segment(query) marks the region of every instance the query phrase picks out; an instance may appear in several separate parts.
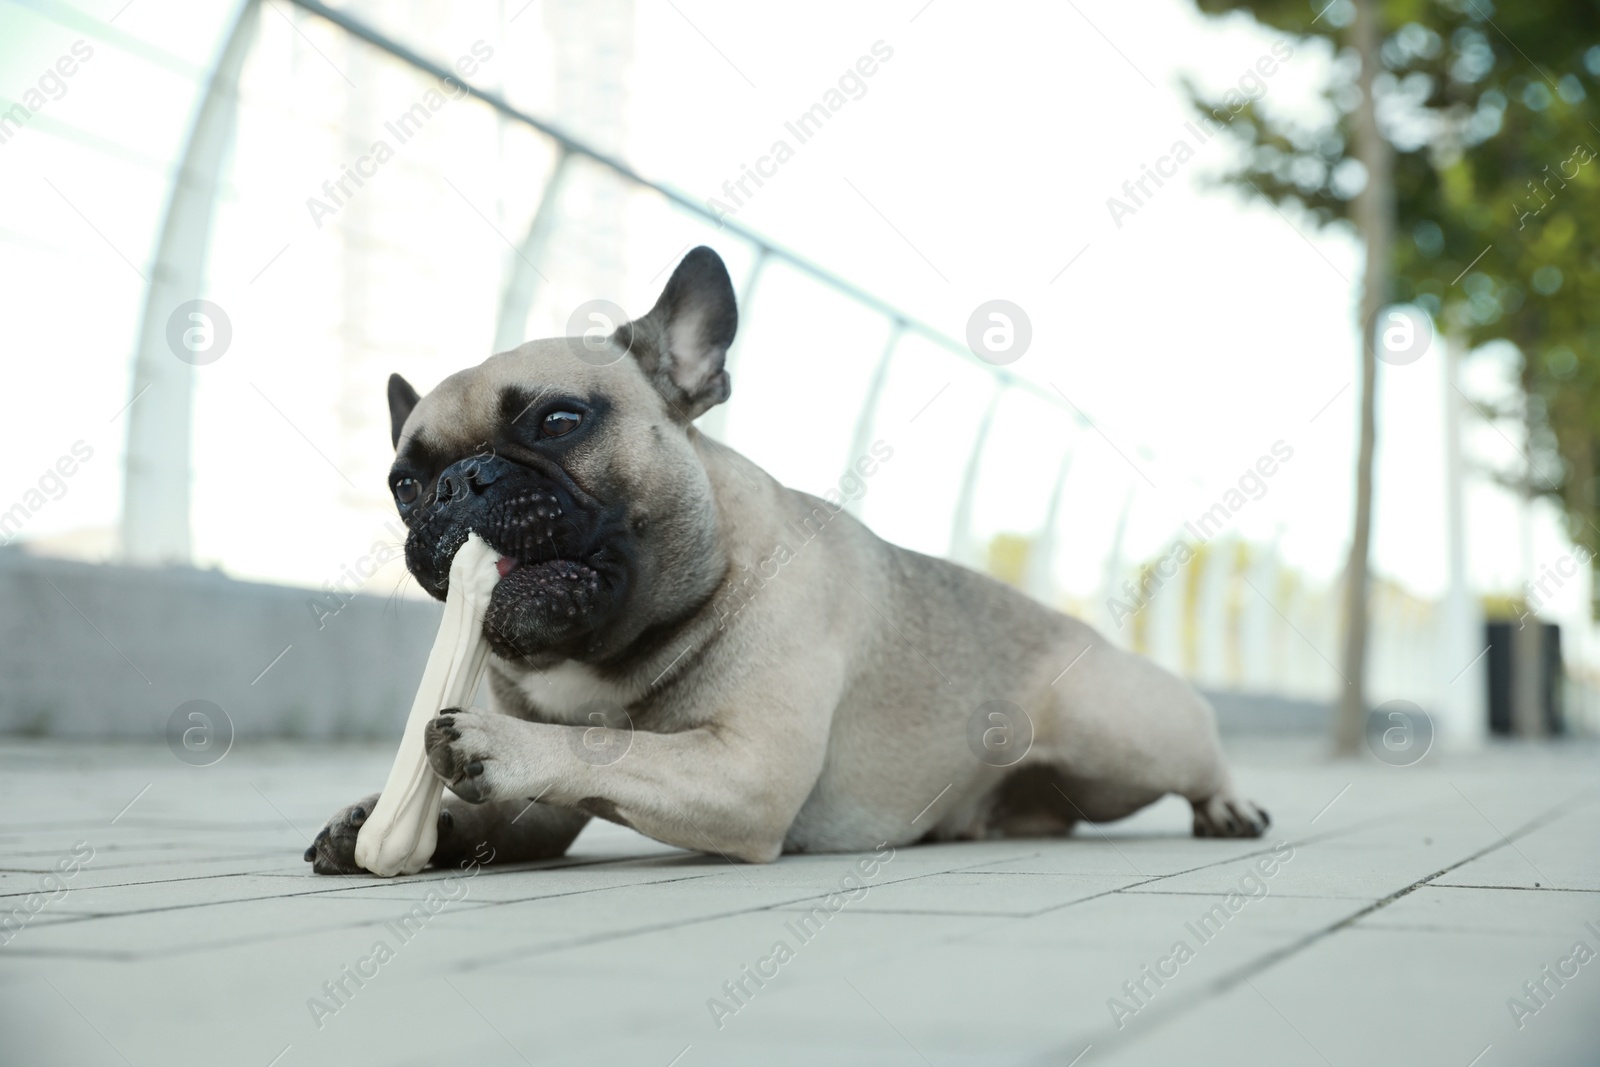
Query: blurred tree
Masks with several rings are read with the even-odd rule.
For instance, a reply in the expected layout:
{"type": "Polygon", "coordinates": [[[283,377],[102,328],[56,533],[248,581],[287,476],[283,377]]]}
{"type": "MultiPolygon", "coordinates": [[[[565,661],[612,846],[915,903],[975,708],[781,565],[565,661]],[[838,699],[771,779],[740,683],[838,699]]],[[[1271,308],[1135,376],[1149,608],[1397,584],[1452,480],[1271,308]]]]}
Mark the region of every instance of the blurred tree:
{"type": "MultiPolygon", "coordinates": [[[[1211,16],[1243,12],[1332,56],[1321,124],[1289,121],[1250,101],[1214,100],[1190,86],[1190,99],[1246,149],[1243,163],[1226,182],[1279,204],[1298,204],[1318,226],[1353,224],[1364,244],[1362,388],[1355,519],[1347,573],[1343,693],[1335,733],[1336,749],[1347,754],[1358,749],[1363,720],[1376,371],[1373,322],[1387,303],[1415,301],[1469,349],[1507,340],[1520,351],[1526,469],[1500,475],[1525,491],[1559,497],[1576,542],[1599,550],[1600,464],[1600,232],[1579,222],[1600,216],[1600,129],[1591,120],[1586,95],[1600,83],[1600,6],[1590,0],[1553,0],[1498,9],[1488,0],[1195,0],[1211,16]]],[[[1481,415],[1496,422],[1508,413],[1478,405],[1481,415]]]]}

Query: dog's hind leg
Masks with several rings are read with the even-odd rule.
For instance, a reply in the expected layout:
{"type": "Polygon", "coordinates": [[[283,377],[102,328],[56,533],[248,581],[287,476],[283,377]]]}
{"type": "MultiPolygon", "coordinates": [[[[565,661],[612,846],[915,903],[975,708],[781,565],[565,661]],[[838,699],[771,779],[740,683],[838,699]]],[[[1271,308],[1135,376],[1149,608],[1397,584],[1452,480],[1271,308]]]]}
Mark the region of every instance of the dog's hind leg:
{"type": "Polygon", "coordinates": [[[476,859],[480,862],[511,863],[555,858],[563,855],[591,817],[586,813],[541,803],[531,798],[472,805],[447,793],[444,810],[449,816],[449,826],[441,819],[440,840],[431,863],[436,868],[458,865],[476,859]]]}
{"type": "MultiPolygon", "coordinates": [[[[539,803],[529,798],[470,804],[446,792],[442,802],[438,826],[438,842],[431,860],[432,867],[440,869],[473,863],[514,863],[554,858],[563,855],[591,816],[584,813],[539,803]]],[[[363,873],[353,854],[360,827],[373,810],[379,795],[375,793],[337,812],[322,829],[304,855],[316,874],[348,874],[363,873]]]]}
{"type": "Polygon", "coordinates": [[[997,785],[988,799],[981,836],[1022,838],[1063,836],[1068,835],[1081,815],[1061,788],[1065,778],[1057,768],[1043,764],[1020,766],[1011,772],[997,785]]]}
{"type": "Polygon", "coordinates": [[[1170,792],[1186,798],[1193,809],[1193,833],[1203,837],[1256,837],[1271,824],[1266,812],[1237,793],[1223,754],[1211,705],[1184,681],[1144,657],[1112,646],[1083,626],[1090,645],[1079,666],[1059,679],[1051,705],[1053,719],[1041,730],[1049,750],[1035,755],[1064,767],[1072,784],[1065,789],[1090,821],[1119,818],[1170,792]]]}

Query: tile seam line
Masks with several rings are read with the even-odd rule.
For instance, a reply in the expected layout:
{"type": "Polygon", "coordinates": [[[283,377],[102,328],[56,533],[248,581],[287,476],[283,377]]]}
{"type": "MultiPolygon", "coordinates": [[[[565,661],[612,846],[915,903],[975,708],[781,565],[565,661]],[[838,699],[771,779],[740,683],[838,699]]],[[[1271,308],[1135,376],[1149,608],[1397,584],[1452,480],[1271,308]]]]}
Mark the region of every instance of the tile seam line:
{"type": "MultiPolygon", "coordinates": [[[[773,911],[816,898],[816,894],[799,899],[702,917],[679,923],[656,925],[606,936],[539,947],[529,954],[503,954],[493,959],[473,963],[461,970],[469,971],[489,968],[535,955],[584,947],[637,935],[646,935],[664,930],[764,911],[773,911]]],[[[936,943],[942,945],[976,936],[993,927],[1031,918],[1166,879],[1271,852],[1271,847],[1249,851],[1193,867],[1147,878],[1133,884],[1102,891],[1059,905],[1032,912],[1024,912],[998,919],[981,930],[957,934],[936,943]]],[[[885,885],[898,884],[922,878],[970,870],[983,865],[1026,859],[1042,854],[1037,850],[1010,860],[987,858],[979,863],[941,870],[924,872],[880,884],[885,885]]],[[[1336,827],[1302,839],[1296,844],[1303,845],[1356,832],[1389,819],[1389,815],[1381,815],[1344,827],[1336,827]]]]}
{"type": "MultiPolygon", "coordinates": [[[[385,885],[428,885],[442,879],[429,879],[421,882],[405,882],[395,881],[331,887],[323,889],[214,901],[205,901],[115,912],[105,912],[86,915],[70,920],[64,919],[55,925],[64,925],[69,922],[89,920],[93,918],[116,918],[139,915],[278,900],[290,900],[375,889],[385,885]]],[[[710,877],[711,873],[650,882],[598,887],[517,899],[513,901],[472,901],[481,907],[485,907],[586,894],[645,885],[652,885],[710,877]]],[[[411,903],[418,905],[421,901],[396,898],[395,904],[411,903]]],[[[377,902],[377,898],[364,897],[359,899],[377,902]]],[[[182,881],[205,880],[197,878],[182,881]]],[[[142,885],[163,883],[136,883],[142,885]]]]}
{"type": "MultiPolygon", "coordinates": [[[[231,877],[277,877],[293,879],[303,875],[307,878],[340,876],[316,876],[303,873],[283,872],[278,867],[167,878],[154,878],[144,881],[125,882],[81,888],[97,890],[127,888],[154,885],[172,885],[231,877]]],[[[432,867],[426,875],[408,876],[403,879],[376,879],[346,886],[333,885],[323,889],[273,895],[286,898],[300,896],[407,885],[427,885],[440,882],[452,875],[432,867]]],[[[619,869],[632,860],[587,860],[547,867],[512,865],[495,870],[487,866],[476,877],[501,877],[524,873],[581,869],[615,862],[619,869]]],[[[241,902],[268,898],[243,898],[239,901],[202,902],[194,905],[179,905],[174,907],[192,907],[241,902]]],[[[31,892],[19,892],[12,894],[0,894],[0,901],[29,896],[31,892]]],[[[0,868],[13,873],[50,874],[50,870],[36,871],[24,869],[13,870],[0,868]]],[[[100,870],[135,869],[141,865],[122,865],[117,867],[95,868],[100,870]]],[[[266,855],[278,854],[281,850],[275,850],[266,855]]],[[[106,914],[136,914],[130,912],[106,914]]]]}
{"type": "MultiPolygon", "coordinates": [[[[1258,975],[1390,905],[1447,873],[1507,846],[1512,842],[1579,809],[1600,791],[1586,789],[1560,801],[1502,838],[1431,874],[1391,893],[1319,930],[1314,931],[1280,948],[1271,950],[1210,981],[1185,998],[1173,1002],[1172,1008],[1155,1013],[1148,1026],[1141,1027],[1139,1034],[1128,1036],[1124,1045],[1131,1046],[1171,1022],[1243,983],[1249,978],[1258,975]]],[[[1103,1031],[1095,1040],[1112,1044],[1113,1038],[1103,1031]]],[[[1038,1062],[1054,1062],[1060,1056],[1052,1055],[1038,1062]]]]}
{"type": "MultiPolygon", "coordinates": [[[[288,900],[300,897],[318,897],[338,893],[346,893],[392,885],[426,884],[440,879],[429,879],[413,882],[388,881],[384,882],[365,882],[358,885],[329,887],[325,889],[223,901],[206,901],[121,912],[93,913],[62,917],[49,925],[63,926],[105,918],[118,918],[137,915],[276,900],[288,900]]],[[[762,905],[721,914],[694,918],[683,922],[651,926],[572,943],[557,943],[547,946],[537,946],[528,956],[614,940],[707,921],[765,910],[776,910],[785,906],[817,899],[827,893],[812,893],[806,896],[782,903],[762,905]]],[[[697,880],[724,873],[719,870],[676,878],[599,887],[499,901],[474,900],[475,910],[588,894],[610,890],[697,880]]],[[[162,958],[175,958],[187,954],[256,943],[263,939],[258,938],[182,946],[150,952],[119,953],[112,957],[123,961],[162,958]]],[[[966,868],[957,867],[947,870],[920,872],[895,881],[903,882],[934,875],[958,872],[966,868]]],[[[355,929],[376,924],[382,920],[374,919],[321,930],[355,929]]],[[[40,948],[26,954],[40,956],[50,954],[50,950],[40,948]]],[[[491,961],[483,966],[493,966],[497,961],[491,961]]],[[[504,869],[501,874],[517,873],[504,869]]],[[[64,950],[63,954],[71,954],[74,950],[64,950]]],[[[523,873],[539,873],[535,870],[523,873]]],[[[368,901],[376,898],[360,898],[368,901]]]]}
{"type": "MultiPolygon", "coordinates": [[[[761,912],[779,913],[781,909],[830,895],[826,892],[811,892],[801,897],[672,922],[636,928],[611,934],[534,946],[528,951],[506,952],[459,969],[456,973],[485,969],[541,955],[599,944],[680,928],[761,912]]],[[[916,873],[888,882],[872,883],[872,887],[899,884],[933,876],[960,872],[978,864],[916,873]]]]}

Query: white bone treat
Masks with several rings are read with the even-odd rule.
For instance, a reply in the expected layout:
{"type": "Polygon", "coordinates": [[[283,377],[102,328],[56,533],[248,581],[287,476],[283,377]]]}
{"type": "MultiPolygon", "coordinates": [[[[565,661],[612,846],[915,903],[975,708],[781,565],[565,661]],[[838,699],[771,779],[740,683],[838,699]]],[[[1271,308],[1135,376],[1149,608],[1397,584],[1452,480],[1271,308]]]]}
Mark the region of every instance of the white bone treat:
{"type": "Polygon", "coordinates": [[[424,728],[444,708],[466,706],[476,692],[486,666],[488,647],[481,633],[492,590],[499,579],[498,554],[473,532],[453,558],[443,618],[408,718],[394,764],[373,811],[359,830],[354,857],[362,868],[381,877],[417,873],[427,864],[437,844],[437,824],[444,784],[429,765],[424,748],[424,728]]]}

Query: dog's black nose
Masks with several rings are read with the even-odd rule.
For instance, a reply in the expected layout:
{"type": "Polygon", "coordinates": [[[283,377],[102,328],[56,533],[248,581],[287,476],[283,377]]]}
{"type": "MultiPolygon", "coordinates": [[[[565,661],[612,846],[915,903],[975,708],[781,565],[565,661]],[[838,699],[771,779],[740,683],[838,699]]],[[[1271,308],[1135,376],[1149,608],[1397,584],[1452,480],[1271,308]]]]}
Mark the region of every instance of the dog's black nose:
{"type": "Polygon", "coordinates": [[[471,483],[470,476],[464,471],[457,472],[453,469],[441,476],[439,480],[436,497],[436,503],[441,505],[450,503],[459,497],[464,497],[469,490],[471,483]]]}
{"type": "Polygon", "coordinates": [[[494,456],[475,456],[455,462],[441,474],[437,484],[435,504],[442,506],[480,494],[502,474],[504,463],[494,456]]]}

